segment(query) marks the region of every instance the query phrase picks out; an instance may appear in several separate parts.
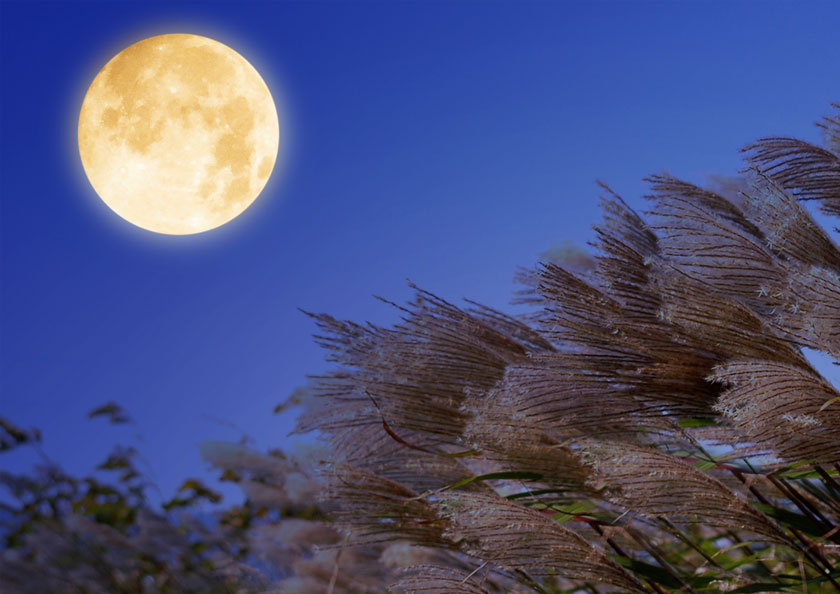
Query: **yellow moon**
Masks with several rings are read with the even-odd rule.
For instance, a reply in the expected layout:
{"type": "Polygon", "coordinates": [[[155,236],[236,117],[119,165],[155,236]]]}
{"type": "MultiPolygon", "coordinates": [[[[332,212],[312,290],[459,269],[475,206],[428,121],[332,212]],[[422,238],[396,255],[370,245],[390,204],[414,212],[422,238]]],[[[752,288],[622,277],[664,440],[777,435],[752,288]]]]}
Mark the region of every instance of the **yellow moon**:
{"type": "Polygon", "coordinates": [[[210,38],[188,34],[170,34],[147,38],[124,49],[103,67],[91,84],[82,104],[78,127],[78,144],[83,167],[96,193],[118,215],[143,229],[166,234],[194,234],[218,227],[238,216],[253,202],[265,186],[277,158],[280,136],[278,115],[271,93],[257,71],[236,51],[210,38]]]}

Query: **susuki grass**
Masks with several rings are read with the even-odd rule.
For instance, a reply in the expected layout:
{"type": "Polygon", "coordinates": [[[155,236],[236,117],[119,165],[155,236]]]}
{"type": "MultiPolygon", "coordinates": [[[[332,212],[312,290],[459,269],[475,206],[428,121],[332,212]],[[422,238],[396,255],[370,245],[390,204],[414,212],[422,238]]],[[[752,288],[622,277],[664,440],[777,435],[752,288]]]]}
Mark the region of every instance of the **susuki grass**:
{"type": "Polygon", "coordinates": [[[826,214],[840,215],[840,126],[836,117],[823,120],[825,147],[779,138],[762,139],[745,149],[745,175],[712,191],[665,176],[650,177],[650,211],[640,215],[604,185],[593,265],[576,274],[553,262],[522,273],[520,300],[534,307],[529,315],[516,318],[472,304],[462,309],[420,289],[395,328],[363,326],[319,315],[320,340],[340,369],[315,381],[316,403],[302,419],[301,430],[319,428],[332,446],[325,476],[351,543],[368,544],[404,539],[440,552],[439,564],[416,569],[396,585],[396,590],[433,592],[528,590],[539,592],[594,591],[828,591],[840,589],[840,487],[840,395],[803,357],[803,346],[840,359],[840,250],[800,202],[815,199],[826,214]]]}
{"type": "MultiPolygon", "coordinates": [[[[240,446],[215,444],[204,452],[226,480],[237,482],[248,497],[244,505],[221,512],[214,527],[172,517],[174,511],[214,497],[214,492],[191,480],[163,511],[150,511],[129,454],[110,458],[102,469],[119,473],[112,486],[48,473],[33,477],[3,476],[21,504],[7,508],[6,548],[0,561],[0,579],[17,591],[210,591],[467,593],[524,592],[840,592],[840,394],[802,354],[807,347],[840,361],[840,249],[802,204],[813,200],[826,215],[840,216],[840,116],[822,119],[823,147],[785,138],[766,138],[746,147],[744,175],[707,190],[667,176],[650,177],[649,212],[640,213],[602,184],[602,215],[591,257],[576,251],[519,273],[521,315],[509,315],[469,302],[462,308],[416,287],[416,299],[401,308],[402,320],[390,329],[314,315],[319,341],[337,367],[312,381],[297,430],[318,430],[325,444],[320,463],[308,468],[275,451],[264,455],[240,446]]],[[[39,438],[5,422],[0,444],[10,448],[39,438]]]]}

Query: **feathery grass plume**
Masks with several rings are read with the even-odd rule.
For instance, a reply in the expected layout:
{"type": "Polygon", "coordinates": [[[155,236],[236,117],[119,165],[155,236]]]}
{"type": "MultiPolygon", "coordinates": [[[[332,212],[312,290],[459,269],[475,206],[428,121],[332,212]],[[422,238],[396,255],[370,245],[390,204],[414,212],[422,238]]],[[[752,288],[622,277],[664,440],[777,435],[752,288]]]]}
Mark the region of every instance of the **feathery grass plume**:
{"type": "Polygon", "coordinates": [[[677,457],[655,449],[626,443],[594,441],[584,444],[586,461],[594,470],[590,479],[601,492],[601,497],[635,514],[646,517],[667,517],[670,521],[683,524],[692,523],[752,532],[772,542],[786,544],[790,540],[774,523],[750,505],[746,498],[728,488],[710,474],[677,457]]]}
{"type": "Polygon", "coordinates": [[[558,592],[840,592],[840,395],[807,360],[803,347],[840,357],[840,250],[798,201],[818,200],[825,213],[840,215],[840,118],[823,119],[825,148],[789,139],[763,139],[746,149],[749,166],[740,179],[711,191],[662,174],[650,177],[652,210],[641,216],[604,184],[594,260],[567,249],[518,277],[524,286],[516,300],[530,309],[516,318],[474,304],[463,310],[418,288],[416,301],[401,309],[404,321],[389,329],[314,316],[323,334],[317,338],[341,367],[315,381],[318,404],[302,417],[299,430],[319,429],[332,448],[325,469],[339,522],[362,547],[397,541],[439,551],[437,562],[418,565],[394,584],[398,593],[494,592],[498,580],[508,580],[508,591],[558,592]]]}
{"type": "Polygon", "coordinates": [[[819,147],[797,139],[775,137],[763,138],[743,149],[747,153],[747,162],[761,169],[784,188],[792,191],[798,200],[819,200],[821,210],[829,215],[840,216],[840,104],[832,104],[838,111],[836,115],[825,117],[819,125],[823,130],[825,147],[819,147]]]}
{"type": "Polygon", "coordinates": [[[439,546],[446,544],[443,535],[445,527],[432,506],[417,496],[415,492],[399,484],[358,468],[342,466],[331,469],[327,498],[343,503],[336,517],[350,529],[351,542],[366,544],[408,540],[420,545],[439,546]]]}
{"type": "Polygon", "coordinates": [[[809,460],[831,465],[840,459],[840,394],[823,378],[811,369],[771,361],[734,360],[717,368],[712,378],[729,386],[722,394],[715,408],[753,441],[764,445],[789,464],[802,460],[809,460]]]}
{"type": "Polygon", "coordinates": [[[481,567],[472,571],[429,565],[417,565],[406,570],[398,582],[394,584],[391,590],[397,594],[494,594],[498,593],[525,594],[529,589],[480,571],[481,567]]]}
{"type": "Polygon", "coordinates": [[[575,532],[536,510],[517,504],[499,496],[449,492],[440,496],[437,505],[442,516],[449,521],[445,534],[467,554],[506,569],[528,573],[532,576],[592,581],[611,586],[625,592],[640,592],[645,590],[631,575],[607,557],[606,553],[575,532]]]}
{"type": "Polygon", "coordinates": [[[419,566],[403,577],[394,586],[394,591],[401,593],[430,594],[490,594],[487,590],[473,580],[469,574],[464,575],[452,569],[426,566],[419,566]]]}

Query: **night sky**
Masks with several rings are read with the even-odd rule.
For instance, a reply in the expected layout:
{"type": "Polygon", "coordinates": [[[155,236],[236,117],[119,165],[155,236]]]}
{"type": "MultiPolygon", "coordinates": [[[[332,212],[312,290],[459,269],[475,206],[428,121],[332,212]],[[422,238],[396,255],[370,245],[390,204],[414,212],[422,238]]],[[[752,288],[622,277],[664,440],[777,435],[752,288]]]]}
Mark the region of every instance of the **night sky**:
{"type": "MultiPolygon", "coordinates": [[[[471,2],[251,3],[10,2],[2,0],[2,123],[0,327],[0,414],[21,426],[43,430],[45,452],[75,474],[90,469],[117,441],[137,445],[148,464],[145,468],[168,496],[185,476],[208,477],[195,445],[203,439],[238,439],[246,432],[258,447],[288,447],[292,416],[271,414],[274,406],[326,365],[311,338],[315,326],[297,308],[360,321],[394,322],[396,313],[371,295],[402,301],[411,297],[406,278],[452,301],[465,296],[508,311],[516,266],[533,264],[543,251],[565,240],[585,243],[598,220],[596,179],[602,179],[641,210],[644,175],[664,171],[703,184],[712,173],[733,174],[740,168],[737,149],[759,136],[787,134],[818,142],[817,120],[840,95],[840,3],[471,2]],[[250,61],[288,110],[290,157],[284,171],[275,171],[262,195],[241,217],[218,229],[194,236],[162,236],[134,227],[110,211],[86,181],[78,153],[76,131],[83,96],[100,67],[126,46],[153,35],[178,32],[208,36],[230,46],[250,61]],[[84,418],[89,410],[111,399],[124,406],[136,423],[118,428],[84,418]]],[[[36,459],[33,452],[3,456],[0,466],[21,469],[36,459]]]]}

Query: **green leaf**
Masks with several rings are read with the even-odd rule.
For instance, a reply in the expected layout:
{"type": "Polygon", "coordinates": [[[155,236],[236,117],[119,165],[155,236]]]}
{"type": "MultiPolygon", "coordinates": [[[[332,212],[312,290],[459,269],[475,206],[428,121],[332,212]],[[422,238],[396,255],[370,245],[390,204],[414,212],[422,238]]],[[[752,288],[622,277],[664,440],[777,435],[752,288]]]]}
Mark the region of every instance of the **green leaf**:
{"type": "Polygon", "coordinates": [[[819,412],[820,412],[824,411],[827,407],[836,402],[840,402],[840,396],[829,399],[828,401],[827,401],[820,407],[819,412]]]}
{"type": "Polygon", "coordinates": [[[90,411],[87,416],[92,419],[93,418],[101,416],[108,416],[108,422],[112,424],[121,424],[130,422],[130,418],[122,408],[112,401],[111,401],[90,411]]]}
{"type": "Polygon", "coordinates": [[[209,500],[211,502],[216,503],[221,500],[221,495],[205,486],[202,482],[196,479],[186,479],[178,489],[178,492],[190,491],[194,492],[189,497],[191,502],[201,498],[209,500]]]}
{"type": "Polygon", "coordinates": [[[441,453],[440,456],[448,458],[454,458],[469,457],[476,456],[480,454],[480,452],[476,450],[467,450],[458,452],[450,453],[441,453]]]}
{"type": "Polygon", "coordinates": [[[287,410],[288,408],[300,405],[303,401],[307,393],[306,389],[302,387],[297,387],[293,391],[286,400],[276,405],[273,410],[274,414],[279,414],[287,410]]]}
{"type": "Polygon", "coordinates": [[[614,561],[620,565],[628,569],[638,577],[642,577],[667,587],[674,588],[680,588],[684,586],[672,575],[662,568],[645,562],[630,558],[616,555],[611,555],[614,561]]]}
{"type": "Polygon", "coordinates": [[[709,418],[688,418],[684,419],[680,419],[678,423],[680,427],[689,428],[695,428],[715,426],[718,425],[717,419],[709,418]]]}
{"type": "Polygon", "coordinates": [[[567,491],[564,489],[558,489],[542,489],[517,493],[506,496],[506,499],[511,500],[515,500],[528,497],[533,497],[546,494],[559,494],[567,491]]]}
{"type": "Polygon", "coordinates": [[[704,472],[705,472],[714,468],[718,465],[716,462],[707,460],[699,460],[695,463],[695,467],[704,472]]]}
{"type": "Polygon", "coordinates": [[[747,555],[728,564],[724,565],[724,569],[731,571],[737,568],[751,563],[754,561],[760,560],[762,556],[766,555],[766,551],[760,551],[751,555],[747,555]]]}
{"type": "Polygon", "coordinates": [[[730,591],[730,594],[742,594],[766,592],[800,592],[802,591],[801,587],[786,586],[776,583],[757,583],[741,587],[730,591]]]}
{"type": "Polygon", "coordinates": [[[816,471],[812,470],[803,470],[799,471],[790,471],[777,474],[781,478],[792,480],[816,479],[820,478],[820,476],[816,471]]]}
{"type": "Polygon", "coordinates": [[[41,439],[40,431],[36,429],[26,430],[21,429],[10,422],[0,417],[0,452],[10,450],[19,446],[31,443],[39,443],[41,439]]]}
{"type": "Polygon", "coordinates": [[[568,505],[558,506],[560,505],[550,505],[549,509],[558,512],[553,515],[553,519],[560,523],[564,523],[578,516],[580,516],[589,512],[596,507],[592,502],[584,501],[575,501],[577,502],[572,502],[568,505]]]}
{"type": "Polygon", "coordinates": [[[802,514],[774,506],[756,502],[752,503],[758,510],[775,519],[785,526],[796,528],[801,531],[815,537],[821,537],[825,531],[822,527],[810,518],[802,514]]]}
{"type": "Polygon", "coordinates": [[[163,509],[167,511],[175,508],[186,507],[192,504],[195,498],[178,498],[176,497],[162,504],[163,509]]]}
{"type": "Polygon", "coordinates": [[[127,469],[131,467],[130,457],[134,454],[134,451],[130,449],[126,450],[117,448],[118,449],[110,454],[105,461],[99,464],[96,468],[100,470],[114,470],[127,469]]]}
{"type": "Polygon", "coordinates": [[[479,475],[467,478],[452,484],[442,490],[448,490],[457,489],[475,482],[481,482],[491,480],[527,480],[536,481],[543,478],[543,474],[532,472],[524,472],[513,471],[509,472],[498,472],[479,475]]]}

